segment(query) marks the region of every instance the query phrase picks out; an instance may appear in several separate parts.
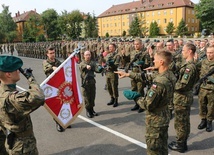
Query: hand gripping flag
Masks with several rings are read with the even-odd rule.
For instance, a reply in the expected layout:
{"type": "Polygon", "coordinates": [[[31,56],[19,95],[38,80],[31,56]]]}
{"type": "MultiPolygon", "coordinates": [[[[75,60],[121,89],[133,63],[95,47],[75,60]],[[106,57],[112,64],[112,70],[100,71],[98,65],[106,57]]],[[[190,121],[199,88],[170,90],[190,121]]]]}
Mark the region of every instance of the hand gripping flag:
{"type": "Polygon", "coordinates": [[[76,52],[74,52],[44,81],[40,85],[44,92],[45,96],[45,104],[44,106],[47,110],[53,117],[64,129],[71,124],[81,111],[82,111],[83,107],[81,94],[78,83],[77,78],[76,67],[76,63],[75,56],[76,52]]]}

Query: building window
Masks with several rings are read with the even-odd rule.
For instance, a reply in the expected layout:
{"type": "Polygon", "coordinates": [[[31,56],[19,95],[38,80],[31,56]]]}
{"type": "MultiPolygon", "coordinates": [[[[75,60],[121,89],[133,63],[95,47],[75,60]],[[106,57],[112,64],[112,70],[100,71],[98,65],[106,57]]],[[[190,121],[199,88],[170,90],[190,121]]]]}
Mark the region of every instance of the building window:
{"type": "Polygon", "coordinates": [[[173,20],[174,19],[170,18],[170,22],[173,22],[173,20]]]}
{"type": "Polygon", "coordinates": [[[125,22],[123,22],[123,26],[125,26],[125,22]]]}
{"type": "Polygon", "coordinates": [[[188,23],[190,23],[190,18],[188,18],[188,23]]]}
{"type": "Polygon", "coordinates": [[[161,14],[159,10],[158,13],[159,16],[161,14]]]}
{"type": "Polygon", "coordinates": [[[107,24],[106,26],[108,27],[110,25],[107,24]]]}
{"type": "Polygon", "coordinates": [[[192,14],[194,15],[194,10],[192,10],[192,14]]]}
{"type": "Polygon", "coordinates": [[[194,21],[196,20],[192,19],[192,23],[196,22],[194,21]]]}
{"type": "Polygon", "coordinates": [[[192,31],[194,31],[194,27],[192,27],[192,31]]]}
{"type": "Polygon", "coordinates": [[[165,17],[164,22],[165,23],[167,23],[167,19],[165,17]]]}
{"type": "Polygon", "coordinates": [[[160,24],[160,19],[159,20],[158,18],[157,23],[160,24]]]}
{"type": "Polygon", "coordinates": [[[147,16],[149,16],[149,12],[147,12],[147,16]]]}
{"type": "Polygon", "coordinates": [[[152,12],[152,16],[156,15],[154,14],[156,13],[152,12]]]}
{"type": "Polygon", "coordinates": [[[165,9],[164,14],[165,15],[167,15],[167,11],[165,9]]]}
{"type": "Polygon", "coordinates": [[[105,24],[103,24],[103,28],[105,28],[105,24]]]}
{"type": "Polygon", "coordinates": [[[117,23],[115,23],[115,27],[117,27],[117,23]]]}
{"type": "Polygon", "coordinates": [[[170,14],[173,14],[173,10],[170,10],[170,14]]]}

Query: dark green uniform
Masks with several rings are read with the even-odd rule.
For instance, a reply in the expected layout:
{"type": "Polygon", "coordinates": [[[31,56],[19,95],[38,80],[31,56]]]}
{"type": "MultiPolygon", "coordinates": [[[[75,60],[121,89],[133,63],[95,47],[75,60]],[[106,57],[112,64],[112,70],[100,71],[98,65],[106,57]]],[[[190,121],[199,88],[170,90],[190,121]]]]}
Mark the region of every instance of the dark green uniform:
{"type": "Polygon", "coordinates": [[[61,63],[58,59],[54,59],[56,60],[53,62],[48,59],[46,60],[44,60],[43,63],[43,68],[44,72],[47,77],[54,71],[52,67],[59,67],[61,63]]]}
{"type": "MultiPolygon", "coordinates": [[[[199,114],[201,118],[202,119],[206,119],[206,121],[211,122],[213,121],[214,117],[214,74],[208,77],[208,78],[205,82],[201,84],[200,89],[199,96],[198,94],[199,100],[199,114]]],[[[208,61],[208,59],[204,59],[202,62],[201,66],[201,70],[200,77],[201,78],[207,74],[210,70],[214,68],[214,61],[208,61]]]]}
{"type": "MultiPolygon", "coordinates": [[[[136,100],[140,107],[146,110],[146,134],[147,154],[150,155],[167,155],[168,153],[167,143],[168,137],[168,129],[170,118],[169,110],[168,108],[168,104],[173,93],[174,86],[176,82],[176,78],[172,72],[168,70],[160,74],[157,74],[154,80],[153,81],[151,88],[147,91],[147,95],[136,100]]],[[[138,79],[140,80],[141,78],[140,74],[138,74],[130,73],[130,78],[138,79]]]]}
{"type": "Polygon", "coordinates": [[[175,119],[174,126],[176,133],[177,137],[177,144],[181,146],[183,148],[187,148],[187,140],[189,136],[190,132],[190,109],[191,105],[193,102],[193,87],[196,82],[198,78],[198,73],[195,65],[193,61],[192,59],[192,61],[184,62],[181,66],[179,77],[177,82],[176,83],[175,88],[174,99],[173,104],[174,102],[175,119]]]}
{"type": "Polygon", "coordinates": [[[92,61],[88,62],[83,60],[80,64],[80,66],[79,66],[82,82],[82,93],[84,98],[85,108],[90,111],[91,110],[92,110],[95,105],[96,87],[95,72],[98,73],[102,72],[101,71],[98,65],[97,66],[95,61],[92,61]],[[89,65],[91,66],[91,70],[89,70],[87,69],[87,65],[89,65]]]}
{"type": "Polygon", "coordinates": [[[35,77],[31,77],[27,80],[30,82],[29,87],[30,89],[26,91],[20,92],[17,91],[15,85],[7,85],[1,84],[0,91],[0,97],[1,95],[0,102],[0,125],[6,134],[11,135],[11,143],[9,147],[8,142],[8,137],[5,145],[7,150],[9,154],[14,155],[26,155],[30,154],[37,155],[38,151],[36,145],[36,140],[34,136],[32,122],[31,123],[30,113],[31,113],[39,107],[44,104],[44,95],[39,85],[34,78],[35,77]]]}

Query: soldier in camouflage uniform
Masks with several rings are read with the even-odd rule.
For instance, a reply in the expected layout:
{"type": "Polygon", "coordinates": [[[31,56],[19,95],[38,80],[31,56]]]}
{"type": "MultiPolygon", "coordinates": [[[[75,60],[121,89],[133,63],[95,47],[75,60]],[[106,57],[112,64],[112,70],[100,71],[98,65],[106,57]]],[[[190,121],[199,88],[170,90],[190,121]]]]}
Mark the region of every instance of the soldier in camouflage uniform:
{"type": "MultiPolygon", "coordinates": [[[[214,74],[211,74],[213,75],[207,77],[203,83],[201,84],[200,88],[199,97],[198,95],[199,101],[199,114],[201,118],[202,119],[200,124],[198,125],[198,129],[201,129],[199,130],[206,128],[207,133],[212,131],[212,122],[214,118],[214,96],[213,98],[214,90],[214,74]]],[[[200,78],[201,78],[207,74],[211,69],[214,69],[214,45],[213,47],[209,47],[208,46],[206,56],[207,54],[207,59],[202,60],[200,72],[200,78]]]]}
{"type": "Polygon", "coordinates": [[[30,155],[28,154],[37,155],[38,153],[37,147],[36,145],[36,141],[33,130],[32,122],[30,117],[30,113],[31,113],[44,104],[45,98],[44,94],[39,85],[36,81],[32,74],[32,71],[26,70],[22,72],[24,76],[28,79],[29,85],[29,90],[24,91],[19,93],[16,88],[16,84],[20,79],[20,74],[19,70],[23,64],[22,60],[16,57],[10,56],[0,56],[0,81],[1,79],[0,93],[1,97],[0,102],[0,126],[6,135],[7,136],[6,140],[5,145],[7,152],[11,155],[30,155]]]}
{"type": "MultiPolygon", "coordinates": [[[[176,82],[176,79],[173,73],[167,68],[171,62],[172,58],[172,53],[165,51],[157,51],[154,57],[154,67],[150,67],[147,69],[158,69],[158,73],[154,79],[151,88],[147,91],[147,95],[144,97],[138,97],[141,96],[138,92],[134,93],[124,94],[126,97],[131,95],[130,99],[135,99],[142,108],[146,110],[146,134],[147,154],[150,155],[168,155],[167,141],[168,139],[168,129],[169,125],[170,117],[168,106],[170,99],[173,94],[174,87],[176,82]]],[[[132,73],[116,72],[119,73],[120,78],[124,77],[128,77],[141,80],[145,78],[143,74],[130,72],[132,73]]]]}
{"type": "Polygon", "coordinates": [[[120,61],[120,57],[118,53],[116,53],[116,45],[112,43],[110,44],[109,45],[109,53],[104,57],[105,61],[103,62],[107,64],[106,69],[106,79],[107,89],[111,97],[110,103],[109,101],[107,104],[108,105],[113,105],[113,107],[117,107],[118,105],[118,99],[119,95],[118,90],[118,75],[113,72],[118,70],[117,69],[119,65],[120,61]]]}
{"type": "MultiPolygon", "coordinates": [[[[46,76],[47,78],[55,69],[56,71],[57,67],[59,67],[61,63],[58,59],[55,58],[55,52],[54,48],[50,46],[47,50],[46,55],[47,53],[47,60],[44,60],[43,63],[43,69],[46,76]]],[[[61,125],[56,122],[56,127],[57,131],[62,132],[64,131],[64,129],[61,125]]]]}
{"type": "Polygon", "coordinates": [[[82,81],[82,94],[83,94],[86,111],[86,113],[87,117],[91,118],[98,115],[94,110],[95,103],[96,89],[96,85],[95,74],[93,73],[101,73],[102,69],[102,67],[98,65],[96,65],[96,62],[91,60],[91,52],[89,51],[85,51],[84,54],[84,58],[82,62],[81,62],[79,67],[82,81]]]}
{"type": "MultiPolygon", "coordinates": [[[[122,56],[123,58],[130,61],[127,66],[126,68],[126,72],[128,72],[128,69],[131,68],[133,73],[138,73],[142,71],[143,71],[143,69],[150,66],[150,57],[148,53],[144,51],[147,50],[143,47],[142,40],[140,39],[136,39],[134,42],[134,46],[135,50],[130,53],[130,55],[126,56],[124,53],[122,56]]],[[[142,95],[143,97],[144,95],[144,89],[146,85],[146,83],[147,82],[134,79],[131,79],[131,89],[132,91],[136,91],[142,95]]],[[[144,111],[142,108],[141,109],[137,103],[135,103],[135,106],[130,110],[135,111],[133,110],[138,110],[139,113],[144,111]]]]}
{"type": "Polygon", "coordinates": [[[182,56],[185,61],[182,64],[180,68],[179,75],[178,79],[175,86],[174,99],[173,101],[174,105],[175,117],[174,126],[176,133],[176,141],[171,142],[168,146],[171,150],[174,150],[182,153],[188,150],[187,145],[187,140],[189,136],[190,132],[190,109],[191,105],[193,102],[193,89],[192,89],[198,78],[198,74],[196,66],[194,63],[194,55],[196,51],[196,49],[195,45],[187,43],[183,48],[182,52],[182,56]]]}

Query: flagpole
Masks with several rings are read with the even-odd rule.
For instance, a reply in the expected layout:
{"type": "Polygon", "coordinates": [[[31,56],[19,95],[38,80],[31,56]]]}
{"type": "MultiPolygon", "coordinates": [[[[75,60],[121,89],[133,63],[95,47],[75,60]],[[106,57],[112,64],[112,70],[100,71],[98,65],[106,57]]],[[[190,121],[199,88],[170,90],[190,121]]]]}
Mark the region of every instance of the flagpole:
{"type": "Polygon", "coordinates": [[[66,64],[68,60],[72,58],[75,54],[79,53],[80,49],[81,48],[76,48],[78,49],[75,49],[73,53],[58,67],[57,68],[57,69],[52,72],[40,85],[41,88],[44,84],[46,84],[48,80],[52,78],[61,68],[63,65],[64,67],[65,62],[66,64]]]}

